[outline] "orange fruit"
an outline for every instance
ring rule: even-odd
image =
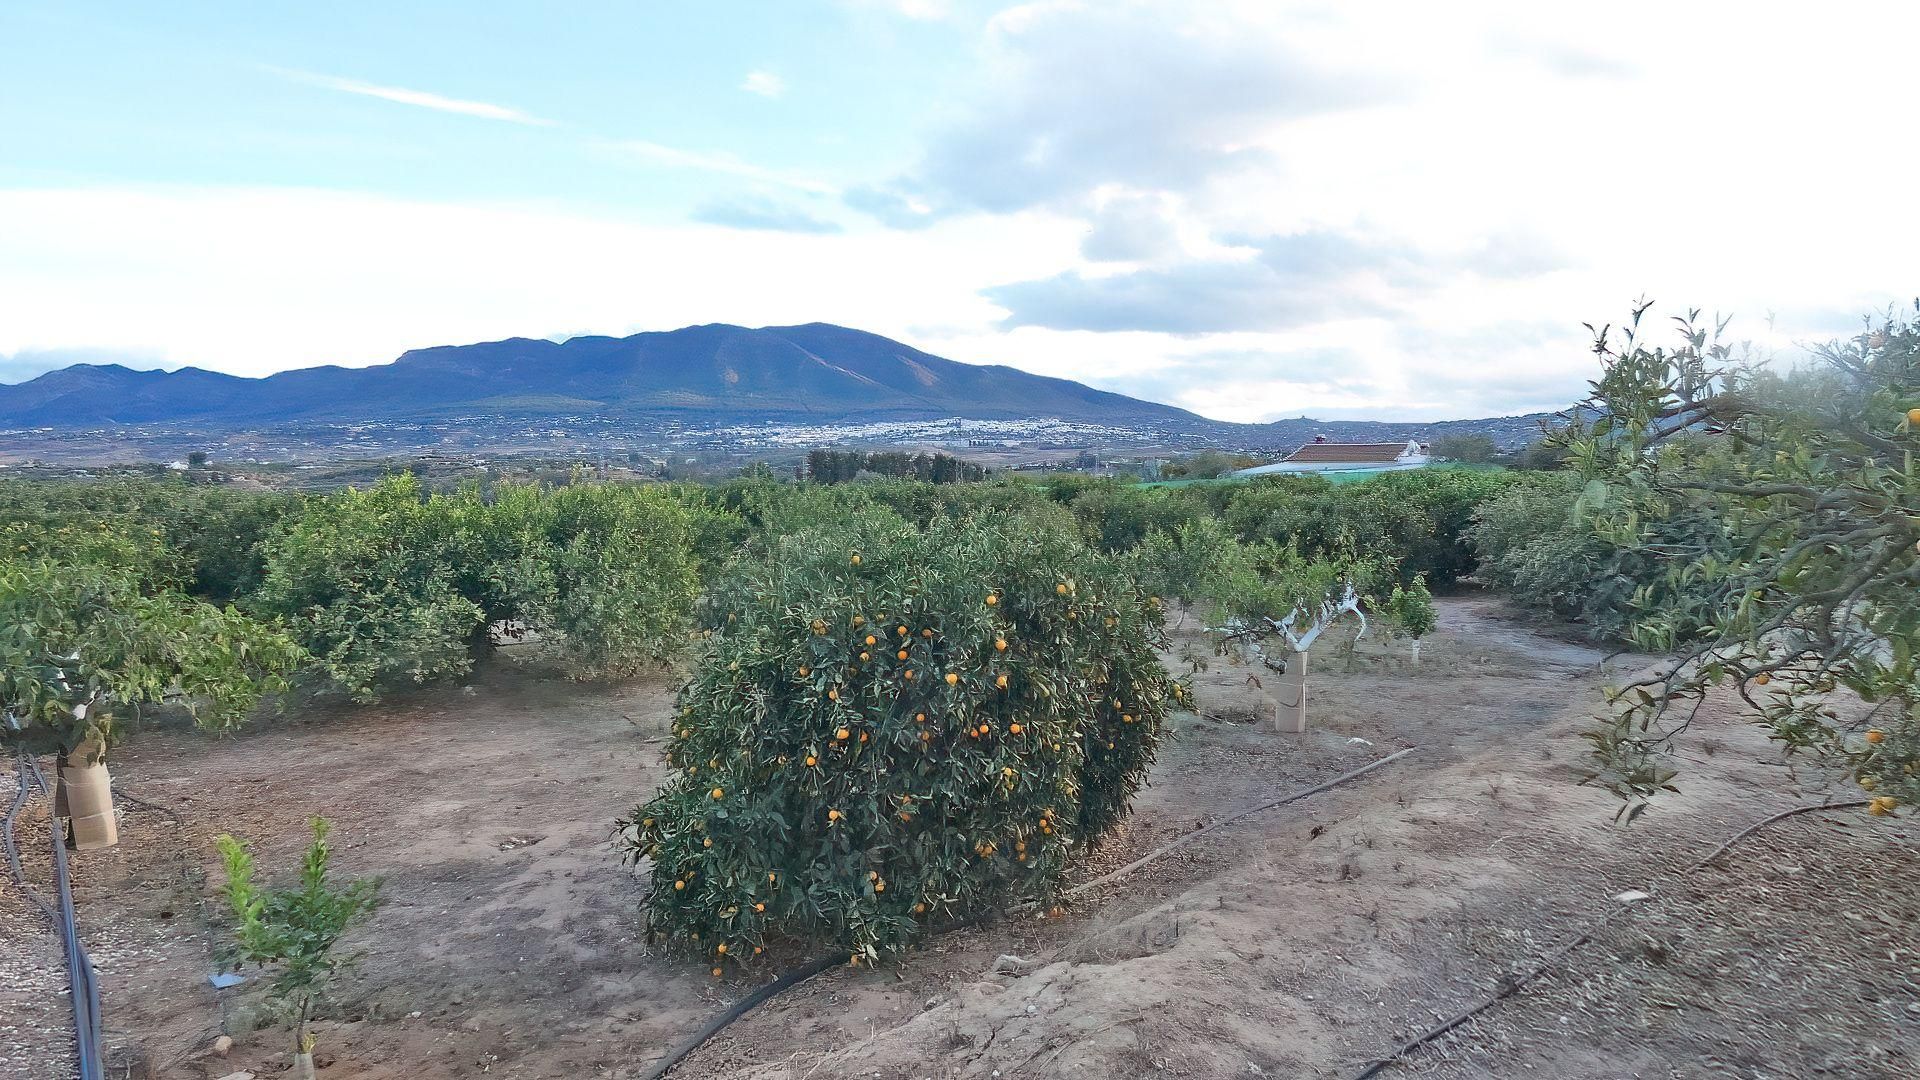
[[[931,639],[934,635],[932,628],[923,628],[920,635],[925,639]]]
[[[852,735],[849,728],[841,727],[836,730],[835,735],[836,739],[844,741]]]
[[[755,913],[763,913],[765,910],[765,904],[762,902],[758,902],[753,905]]]
[[[998,602],[998,598],[997,594],[988,594],[985,599],[986,606],[995,606]]]
[[[946,683],[950,686],[956,685],[959,680],[959,676],[955,673],[950,672],[945,675]]]
[[[1023,727],[1018,723],[1014,723],[1009,725],[1009,731],[1011,734],[1018,735],[1022,733]]]
[[[801,666],[798,670],[798,676],[801,678],[807,678],[811,672],[809,667],[805,666]]]
[[[723,798],[724,794],[724,790],[719,787],[714,787],[710,793],[711,797],[716,800]]]
[[[850,559],[851,565],[857,566],[861,564],[861,556],[857,554],[853,554]]]
[[[712,845],[712,841],[710,837],[703,840],[703,847],[711,849]]]
[[[913,909],[916,914],[924,913],[926,909],[926,905],[923,903],[917,903]]]
[[[1882,731],[1875,729],[1865,733],[1865,740],[1871,744],[1879,744],[1884,740],[1885,736]]]
[[[1008,675],[1002,674],[996,678],[996,686],[1001,689],[1006,689],[1008,685]]]
[[[897,634],[902,637],[906,637],[909,632],[908,626],[903,625],[897,626]]]
[[[1065,596],[1068,592],[1068,588],[1066,584],[1062,583],[1056,586],[1056,595]]]
[[[763,948],[760,946],[755,946],[753,950],[753,955],[759,955],[763,952]]]
[[[830,809],[827,816],[829,821],[836,821],[840,819],[841,813],[836,809]]]
[[[863,625],[865,621],[864,617],[859,615],[852,616],[852,625],[856,627]]]
[[[859,741],[862,743],[869,741],[869,737],[868,733],[863,731],[859,737]]]
[[[921,741],[926,742],[930,741],[932,737],[930,732],[923,732],[921,735]]]
[[[868,635],[865,639],[865,645],[872,646],[877,643],[877,638],[872,635]]]
[[[903,676],[905,680],[910,681],[914,678],[914,671],[911,669],[906,669]]]
[[[1767,685],[1771,680],[1770,674],[1763,672],[1754,676],[1753,681],[1758,685]]]
[[[988,724],[983,723],[978,726],[977,730],[979,735],[986,735],[990,733],[991,729]]]
[[[897,652],[897,659],[903,661],[908,660],[908,650],[902,649]]]
[[[777,883],[777,874],[769,871],[768,880],[770,884]]]
[[[1906,416],[1909,423],[1915,425],[1920,425],[1920,408],[1908,409]]]
[[[807,766],[811,767],[816,765],[817,761],[816,757],[813,755],[808,755],[805,760]]]
[[[674,887],[676,891],[683,891],[686,886],[686,881],[682,878],[681,880],[675,880]]]
[[[996,639],[995,643],[995,649],[998,651],[1005,651],[1008,647],[1007,642],[1003,639]]]
[[[716,954],[723,955],[727,953],[728,947],[724,942],[716,946]]]
[[[925,724],[926,720],[926,715],[924,712],[916,713],[915,719],[917,723]]]
[[[713,977],[718,978],[723,976],[723,969],[717,966],[711,969],[711,973]]]
[[[828,700],[837,701],[839,696],[836,688],[828,691]]]
[[[875,889],[876,893],[884,892],[886,888],[885,882],[877,882],[875,885]]]
[[[859,659],[863,662],[867,662],[871,660],[870,653],[864,651],[860,653]]]

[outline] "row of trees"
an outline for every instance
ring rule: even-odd
[[[981,481],[987,476],[984,467],[943,453],[870,452],[817,449],[809,452],[806,461],[806,471],[809,478],[819,483],[842,483],[873,476],[904,478],[940,484]]]

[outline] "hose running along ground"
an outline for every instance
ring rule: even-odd
[[[1518,993],[1526,985],[1549,970],[1578,947],[1588,942],[1605,927],[1642,904],[1616,906],[1567,941],[1543,954],[1527,971],[1507,979],[1498,990],[1398,1046],[1385,1057],[1370,1062],[1353,1080],[1370,1080],[1424,1045],[1452,1031],[1499,1002]],[[1710,854],[1682,871],[1678,877],[1682,880],[1712,863],[1742,840],[1783,819],[1805,813],[1868,806],[1868,800],[1852,800],[1793,807],[1755,822],[1723,843]]]
[[[706,1023],[703,1027],[671,1049],[641,1080],[661,1080],[679,1063],[730,1024],[769,999],[841,963],[842,953],[836,951],[809,962],[782,975],[772,982],[758,989]],[[1312,796],[1354,779],[1413,753],[1418,747],[1408,747],[1322,783],[1240,811],[1181,837],[1116,870],[1067,890],[1065,896],[1079,895],[1097,886],[1111,882],[1213,831],[1264,811]],[[1009,910],[1014,913],[1037,906],[1029,902]],[[953,929],[980,921],[976,918],[964,921]]]
[[[19,857],[15,827],[32,789],[49,796],[52,792],[37,762],[23,752],[16,753],[16,795],[0,823],[0,839],[14,884],[50,919],[61,939],[65,955],[76,1034],[76,1052],[80,1080],[104,1080],[100,995],[96,972],[79,937],[72,896],[65,840],[58,816],[48,815],[56,900],[51,905],[28,884]]]

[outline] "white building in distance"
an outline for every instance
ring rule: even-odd
[[[1421,468],[1432,462],[1428,446],[1411,439],[1404,442],[1372,443],[1332,443],[1320,435],[1281,461],[1237,471],[1230,475],[1241,477],[1280,474],[1331,472],[1376,472],[1399,471]]]

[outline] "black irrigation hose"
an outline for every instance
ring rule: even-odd
[[[711,1019],[699,1030],[674,1046],[641,1080],[660,1080],[686,1057],[729,1024],[772,997],[839,964],[842,953],[833,953],[818,958],[783,974],[773,981],[759,988],[720,1014]]]
[[[26,803],[30,783],[45,795],[50,791],[39,765],[23,752],[16,754],[17,792],[0,825],[0,836],[13,878],[20,890],[50,918],[60,935],[66,959],[71,1002],[75,1021],[77,1061],[81,1080],[104,1080],[100,995],[95,970],[78,935],[64,837],[58,816],[49,816],[57,905],[49,905],[27,883],[19,858],[14,832],[18,814]]]
[[[1369,1080],[1420,1047],[1450,1032],[1499,1002],[1513,995],[1579,946],[1589,941],[1603,928],[1632,909],[1622,906],[1613,909],[1589,925],[1572,939],[1542,955],[1530,969],[1519,975],[1505,980],[1499,990],[1405,1042],[1384,1057],[1370,1062],[1353,1080]],[[1868,800],[1849,801],[1797,806],[1762,819],[1736,834],[1704,858],[1681,872],[1683,878],[1707,866],[1743,839],[1782,819],[1804,813],[1867,806]]]
[[[673,1068],[721,1030],[770,998],[839,964],[841,952],[820,957],[782,975],[708,1021],[703,1027],[670,1050],[641,1080],[661,1080]],[[1123,867],[1071,889],[1065,895],[1071,896],[1111,881],[1190,842],[1204,834],[1257,813],[1322,792],[1410,754],[1417,748],[1408,747],[1318,785],[1246,809],[1205,827],[1184,835]],[[952,929],[983,921],[980,917],[963,920]],[[1012,909],[1017,911],[1034,905],[1028,904]]]

